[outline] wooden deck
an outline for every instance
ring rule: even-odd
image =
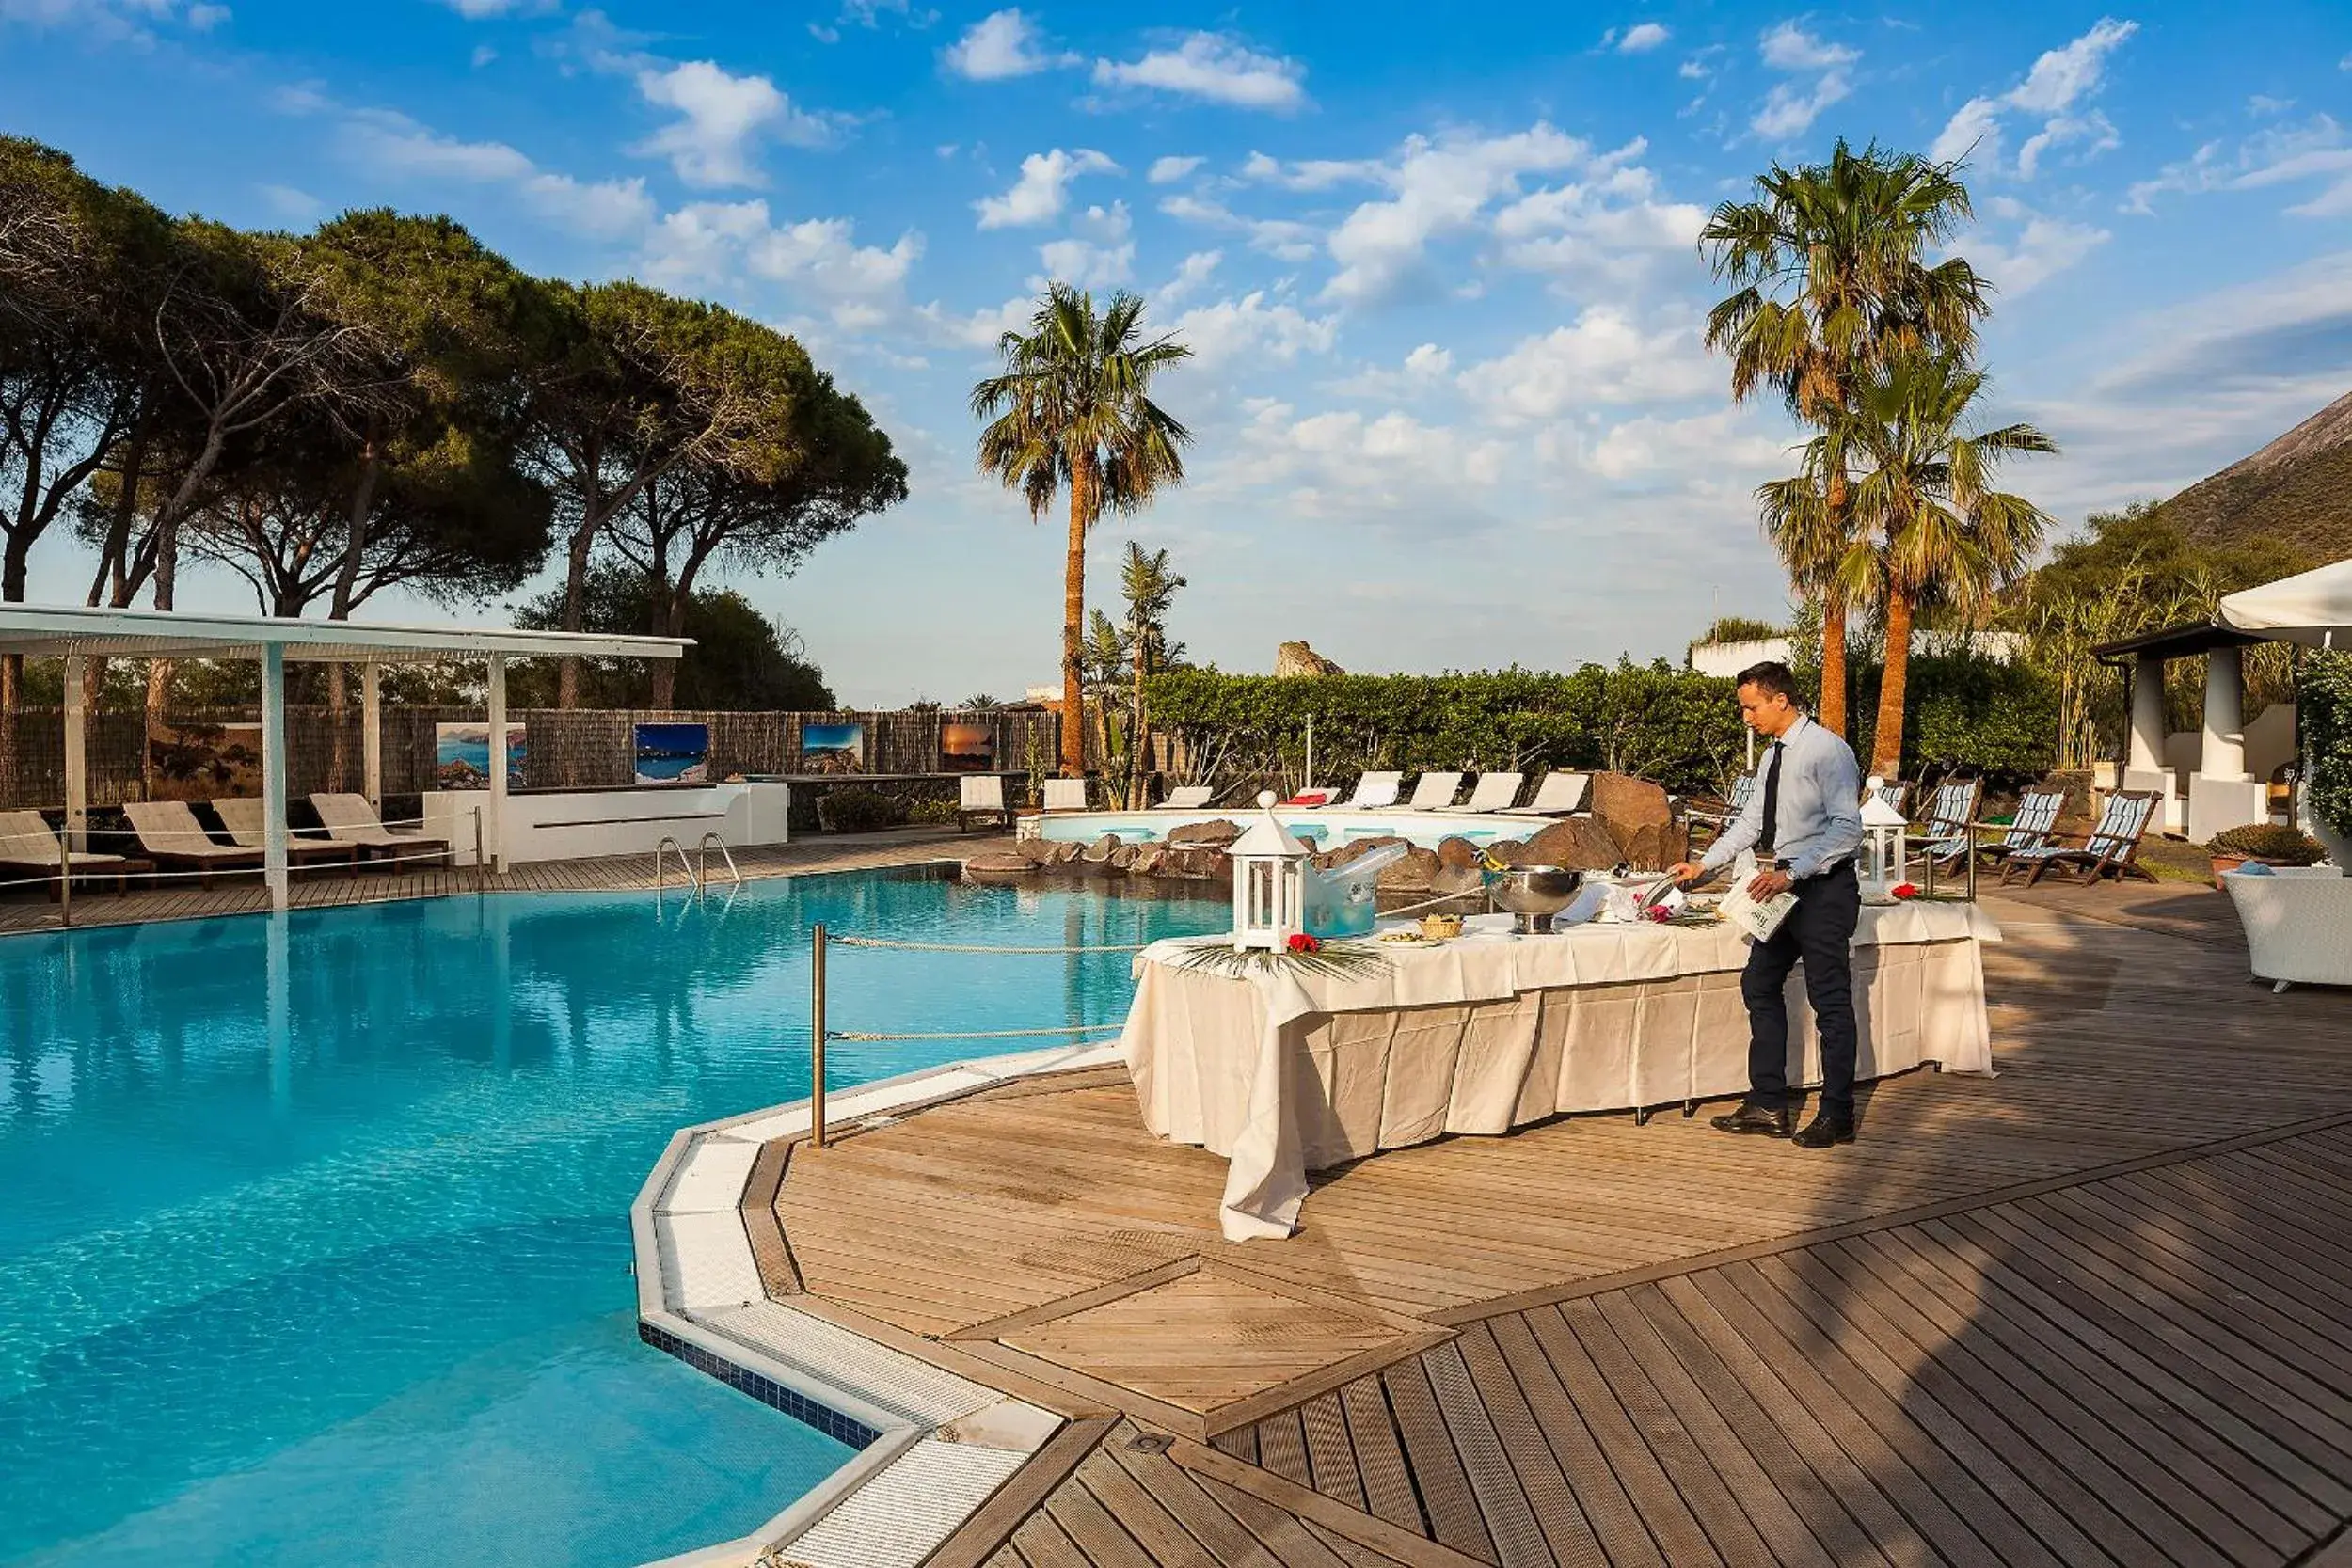
[[[504,877],[465,869],[423,868],[410,871],[321,869],[296,873],[290,884],[290,902],[294,909],[505,892],[649,890],[654,886],[652,856],[638,854],[515,865]],[[917,828],[859,835],[827,835],[781,847],[737,848],[735,862],[746,880],[819,871],[857,869],[962,857],[1008,841],[988,835],[961,834],[946,828]],[[127,892],[74,890],[71,921],[75,927],[264,912],[269,901],[257,875],[221,874],[210,889],[190,881],[142,885],[135,876]],[[37,889],[0,884],[0,935],[60,928],[60,906]],[[667,873],[671,887],[679,885],[675,861]]]
[[[939,1568],[1238,1568],[1239,1564],[1968,1563],[2293,1563],[2331,1538],[2352,1508],[2352,997],[2257,986],[2219,895],[2179,887],[2051,892],[1995,903],[2010,939],[1987,956],[2000,1077],[1908,1076],[1868,1093],[1859,1145],[1822,1155],[1711,1133],[1701,1120],[1602,1115],[1385,1153],[1320,1179],[1294,1240],[1231,1245],[1215,1229],[1222,1161],[1151,1138],[1117,1073],[1005,1088],[765,1161],[745,1207],[768,1290],[809,1310],[1072,1417],[1074,1424],[930,1560]]]

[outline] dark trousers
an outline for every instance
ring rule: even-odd
[[[1850,862],[1821,875],[1794,884],[1798,903],[1769,941],[1752,944],[1740,985],[1751,1023],[1750,1074],[1752,1101],[1770,1107],[1784,1106],[1788,1099],[1788,1022],[1785,986],[1791,969],[1802,960],[1807,993],[1816,1021],[1822,1064],[1821,1111],[1851,1115],[1859,1035],[1852,1003],[1850,943],[1858,923],[1860,897],[1857,876]]]

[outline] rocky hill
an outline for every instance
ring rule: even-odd
[[[2266,534],[2288,543],[2318,563],[2352,557],[2352,394],[2347,394],[2252,454],[2168,499],[2158,510],[2195,540],[2217,543]]]

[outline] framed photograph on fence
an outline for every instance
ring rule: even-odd
[[[828,724],[803,723],[801,739],[801,767],[804,773],[851,775],[866,772],[866,727],[862,722]]]
[[[996,766],[993,724],[952,721],[941,725],[939,764],[942,771],[955,773],[993,771]]]
[[[708,782],[709,727],[706,723],[653,722],[633,724],[633,781],[638,784],[700,784]]]
[[[147,784],[151,800],[205,800],[218,797],[259,797],[262,792],[262,743],[260,724],[202,725],[151,722],[147,736]]]
[[[490,766],[490,729],[487,721],[443,721],[436,723],[436,788],[442,790],[487,789]],[[524,787],[527,774],[527,738],[525,722],[511,721],[506,723],[507,785],[510,789]]]

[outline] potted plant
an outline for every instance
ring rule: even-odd
[[[2250,861],[2275,866],[2307,866],[2317,863],[2324,856],[2324,848],[2316,840],[2291,826],[2276,824],[2249,824],[2230,829],[2216,835],[2208,844],[2216,887],[2221,887],[2220,877]]]

